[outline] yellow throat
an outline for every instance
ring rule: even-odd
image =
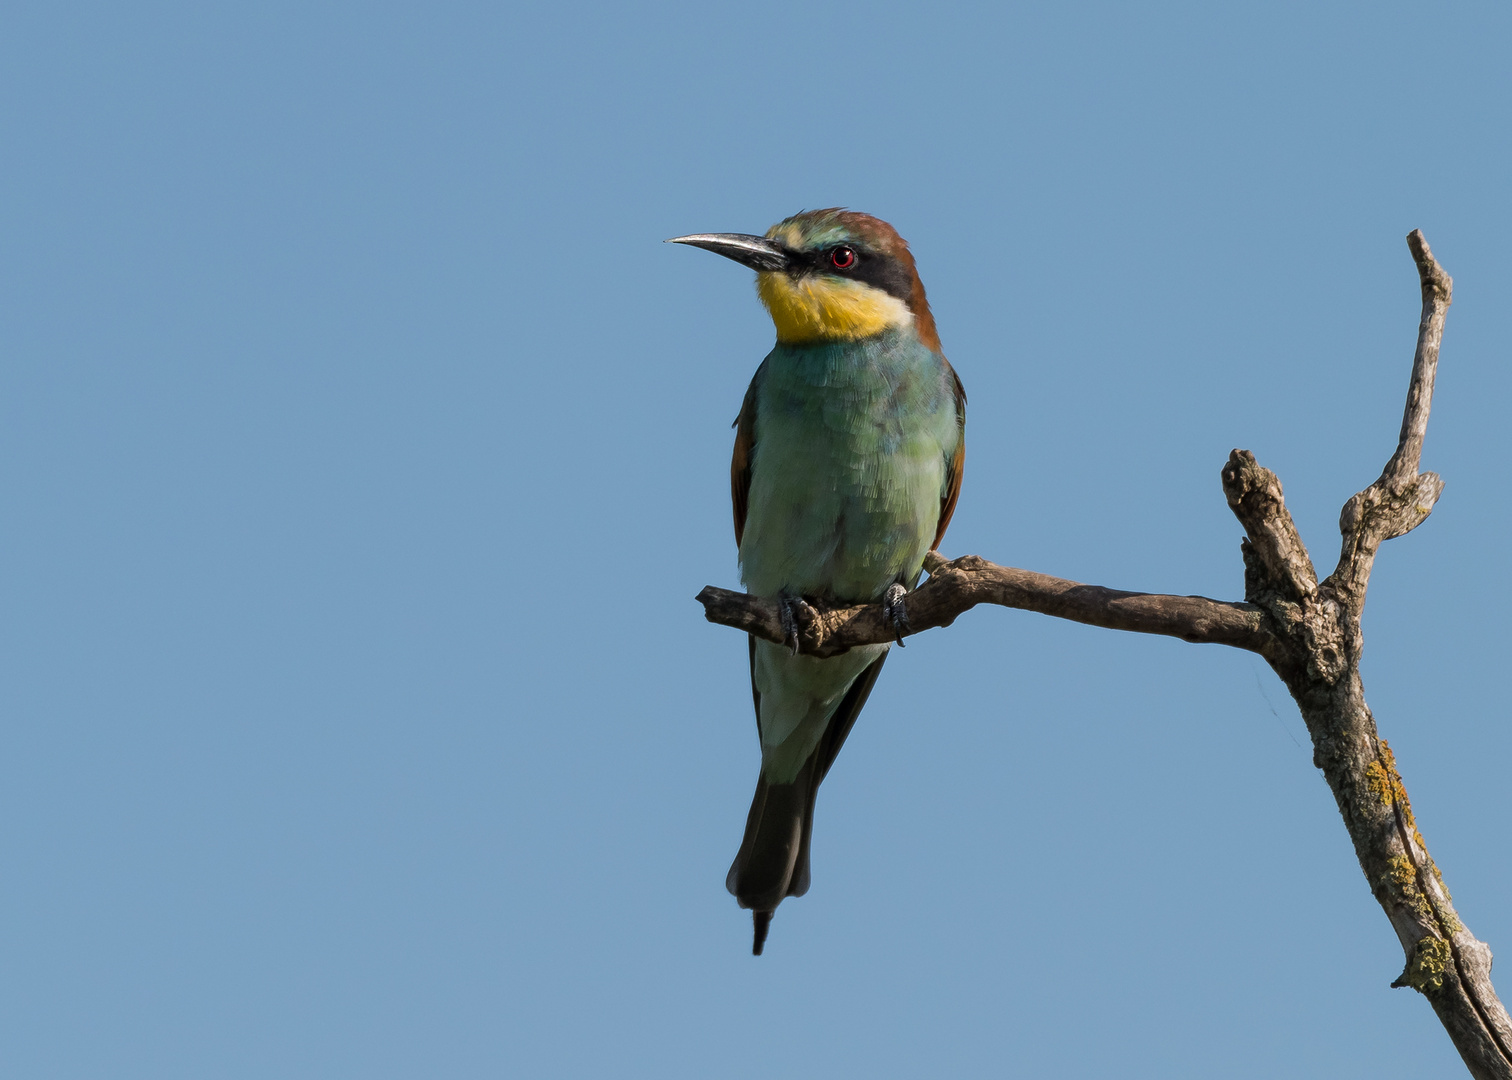
[[[794,344],[823,340],[847,340],[872,336],[887,329],[912,325],[913,314],[902,300],[863,282],[810,274],[795,279],[783,271],[758,273],[756,291],[775,324],[778,342]]]

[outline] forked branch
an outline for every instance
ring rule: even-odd
[[[1322,583],[1285,504],[1280,480],[1246,451],[1234,450],[1221,472],[1225,498],[1248,535],[1244,544],[1245,602],[1119,591],[998,565],[972,555],[949,561],[932,552],[925,563],[931,579],[906,598],[910,633],[950,624],[958,615],[982,603],[1033,611],[1093,625],[1237,647],[1265,656],[1296,699],[1314,744],[1314,759],[1333,792],[1366,878],[1401,941],[1407,961],[1394,986],[1411,986],[1429,1000],[1473,1076],[1485,1080],[1512,1080],[1512,1024],[1490,981],[1491,952],[1460,921],[1418,828],[1391,750],[1379,734],[1360,685],[1361,615],[1371,570],[1380,543],[1416,528],[1431,512],[1444,486],[1436,475],[1419,471],[1452,281],[1435,260],[1420,231],[1407,237],[1422,286],[1422,316],[1399,442],[1379,479],[1345,503],[1340,519],[1343,546],[1336,570]],[[798,644],[803,653],[827,658],[859,645],[888,642],[895,636],[877,604],[835,605],[812,601],[797,617]],[[776,601],[709,586],[698,595],[708,619],[778,643],[784,637]]]

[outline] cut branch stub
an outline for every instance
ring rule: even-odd
[[[1280,588],[1288,600],[1296,601],[1312,596],[1317,588],[1316,572],[1284,501],[1281,483],[1274,473],[1260,466],[1251,451],[1234,449],[1221,473],[1224,493],[1230,507],[1248,534],[1255,554],[1268,572],[1273,584]]]

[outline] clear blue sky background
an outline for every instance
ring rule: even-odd
[[[742,267],[660,241],[691,230],[757,231],[800,208],[843,204],[891,219],[913,243],[950,354],[971,395],[965,492],[945,549],[1113,586],[1239,597],[1239,529],[1224,505],[1217,472],[1234,445],[1277,470],[1320,566],[1334,563],[1338,507],[1376,475],[1394,445],[1420,307],[1404,234],[1420,226],[1457,282],[1425,459],[1449,484],[1433,519],[1379,559],[1367,616],[1366,691],[1466,922],[1512,956],[1506,418],[1512,402],[1512,17],[1504,4],[1043,5],[49,4],[11,4],[0,39],[0,546],[0,1041],[7,1075],[26,1078],[769,1077],[1379,1077],[1456,1074],[1459,1061],[1423,999],[1389,987],[1402,955],[1358,868],[1294,707],[1273,674],[1247,655],[982,609],[896,655],[820,799],[812,893],[781,908],[765,958],[749,956],[749,921],[723,889],[758,765],[741,638],[702,620],[697,589],[737,583],[727,497],[730,420],[772,334]]]

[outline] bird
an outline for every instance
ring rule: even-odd
[[[966,391],[945,356],[914,258],[899,232],[880,218],[841,208],[803,211],[772,226],[763,236],[735,233],[689,234],[666,241],[710,250],[756,271],[756,290],[776,329],[776,343],[757,369],[738,413],[730,474],[735,536],[742,581],[750,595],[778,598],[787,645],[749,637],[750,678],[761,751],[760,771],[740,848],[726,878],[727,889],[753,917],[753,954],[761,956],[773,915],[784,898],[805,895],[811,883],[810,848],[816,794],[877,681],[891,643],[858,647],[827,659],[799,654],[795,619],[806,602],[880,603],[900,647],[907,628],[906,594],[918,584],[927,552],[938,548],[957,504],[964,470]]]

